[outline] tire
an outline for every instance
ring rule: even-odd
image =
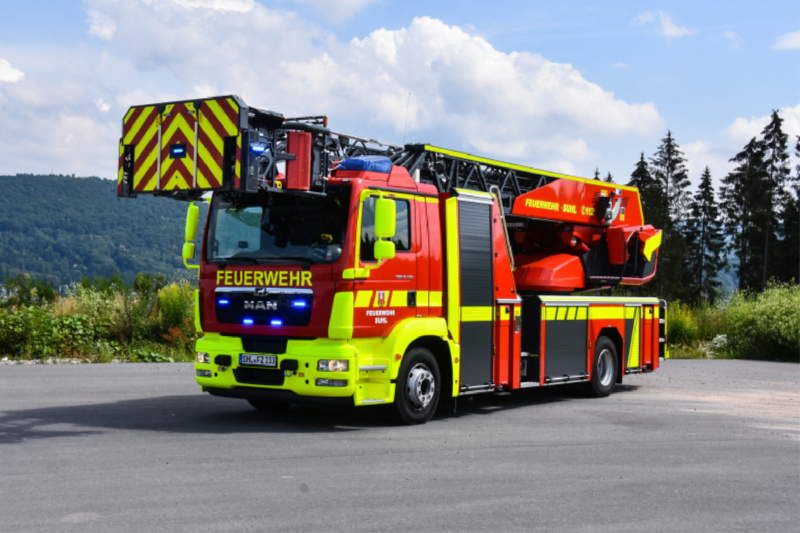
[[[285,412],[289,408],[291,404],[286,402],[277,402],[261,400],[248,399],[247,401],[251,406],[260,411],[270,413]]]
[[[617,379],[617,367],[618,356],[615,344],[609,337],[602,336],[597,339],[593,361],[593,369],[591,382],[587,384],[586,390],[591,396],[598,397],[607,397],[613,392]]]
[[[396,382],[396,389],[394,401],[395,411],[400,422],[408,425],[423,424],[429,420],[436,411],[442,389],[442,385],[438,366],[431,352],[423,348],[414,348],[405,354]]]

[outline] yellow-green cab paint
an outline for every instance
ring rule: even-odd
[[[200,334],[203,333],[200,314],[200,299],[199,290],[194,290],[194,317],[196,332]]]
[[[334,294],[334,300],[329,323],[329,338],[334,339],[350,339],[353,335],[354,299],[354,292],[339,292]]]
[[[278,354],[278,367],[283,359],[298,360],[298,370],[285,378],[285,383],[281,386],[244,385],[244,387],[291,391],[302,396],[329,397],[353,397],[354,405],[368,405],[394,402],[395,384],[403,356],[411,343],[422,337],[436,337],[446,342],[450,349],[450,359],[454,381],[451,395],[456,396],[459,392],[457,380],[459,373],[459,347],[447,338],[447,327],[444,319],[435,317],[407,318],[399,323],[389,336],[351,339],[328,339],[288,340],[286,354]],[[240,338],[209,333],[197,341],[197,351],[209,353],[211,363],[195,363],[195,370],[209,370],[213,373],[211,378],[196,377],[199,386],[228,389],[242,386],[235,381],[233,370],[238,367],[239,354],[244,352]],[[348,361],[348,372],[317,372],[317,364],[320,359],[339,359]],[[316,387],[316,378],[345,379],[349,382],[346,388]],[[231,355],[232,367],[221,371],[213,362],[216,355]]]

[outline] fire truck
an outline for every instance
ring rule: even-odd
[[[654,298],[593,296],[594,291],[625,285],[640,285],[654,278],[662,232],[645,223],[637,189],[513,164],[425,144],[394,145],[331,130],[326,117],[287,118],[279,113],[249,106],[237,95],[130,107],[124,118],[119,151],[118,196],[130,198],[151,194],[190,202],[182,257],[186,266],[200,271],[195,303],[195,324],[202,337],[197,342],[196,379],[202,391],[219,397],[245,399],[258,410],[280,410],[294,403],[337,403],[359,406],[390,404],[401,423],[424,423],[439,409],[454,409],[458,398],[470,395],[579,382],[591,396],[606,397],[625,376],[655,371],[665,353],[666,303]],[[196,265],[197,202],[209,202],[209,211]]]

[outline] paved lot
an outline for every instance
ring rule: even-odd
[[[670,360],[655,375],[630,377],[614,396],[602,400],[586,399],[575,389],[538,390],[461,402],[458,415],[438,417],[422,427],[398,427],[385,423],[382,410],[353,409],[342,412],[296,406],[282,415],[261,415],[244,402],[201,395],[187,364],[0,366],[0,531],[323,531],[534,531],[797,532],[800,527],[800,365],[772,363]]]

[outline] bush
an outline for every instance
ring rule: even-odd
[[[733,296],[728,304],[725,318],[728,335],[728,347],[733,357],[752,359],[764,359],[796,362],[800,360],[800,286],[785,284],[770,284],[764,292],[758,294],[740,293]]]
[[[16,292],[30,295],[0,309],[0,355],[29,359],[46,359],[50,357],[75,357],[98,361],[106,361],[116,358],[133,361],[152,362],[193,359],[195,334],[193,316],[193,286],[185,280],[168,285],[165,277],[139,274],[132,285],[126,285],[119,276],[103,279],[86,280],[69,288],[66,296],[49,301],[37,296],[36,286],[30,291]]]

